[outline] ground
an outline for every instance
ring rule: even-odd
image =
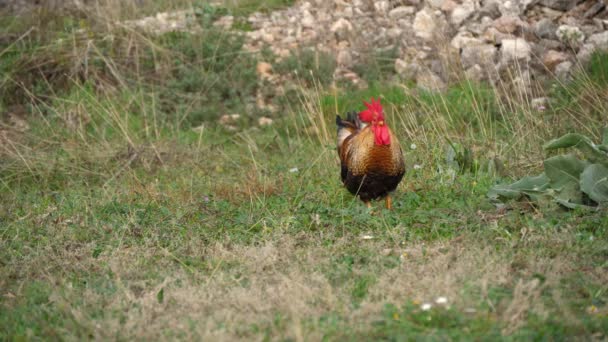
[[[571,130],[599,139],[607,106],[608,78],[602,54],[573,83],[549,86],[545,92],[556,100],[540,111],[531,107],[528,98],[502,93],[486,85],[454,84],[443,94],[426,93],[394,82],[371,84],[369,89],[333,88],[329,84],[301,85],[295,93],[285,95],[281,113],[256,112],[249,104],[259,86],[253,57],[221,54],[221,49],[233,50],[238,42],[211,34],[167,34],[159,37],[118,30],[110,40],[97,16],[42,22],[49,29],[36,31],[23,40],[19,22],[4,26],[10,39],[0,45],[0,69],[8,76],[2,79],[0,151],[0,337],[9,340],[60,339],[147,340],[151,339],[288,340],[400,340],[419,339],[462,340],[518,340],[605,339],[608,328],[608,216],[605,211],[567,210],[558,206],[542,207],[523,201],[497,207],[486,195],[491,186],[540,171],[544,154],[542,143]],[[372,213],[341,186],[332,123],[337,112],[362,109],[362,100],[380,95],[387,109],[387,120],[404,145],[408,171],[394,195],[394,210],[386,211],[378,201]],[[243,115],[231,130],[217,123],[217,116],[235,111]],[[449,143],[473,156],[454,165]],[[261,127],[255,124],[258,115],[272,115],[274,124]],[[83,29],[90,40],[79,40]]]

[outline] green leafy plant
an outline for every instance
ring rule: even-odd
[[[488,196],[492,200],[515,199],[527,198],[538,203],[545,203],[552,200],[567,208],[586,208],[591,209],[608,204],[608,126],[604,130],[602,142],[598,145],[586,136],[574,133],[570,133],[549,142],[544,146],[545,150],[551,150],[574,147],[579,150],[586,159],[581,161],[575,154],[557,155],[544,160],[544,173],[534,177],[525,177],[520,180],[508,185],[498,185],[490,189]]]

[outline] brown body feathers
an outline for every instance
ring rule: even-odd
[[[365,202],[387,196],[391,191],[395,190],[404,175],[405,167],[402,151],[399,142],[389,129],[390,144],[384,145],[379,145],[375,143],[374,133],[370,125],[366,125],[358,120],[356,113],[348,113],[345,120],[337,115],[336,121],[338,128],[338,151],[341,163],[341,178],[344,185],[351,193],[358,196]]]

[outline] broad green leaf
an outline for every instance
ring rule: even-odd
[[[566,203],[581,205],[583,204],[582,198],[582,194],[578,182],[571,182],[566,184],[558,191],[554,195],[555,200],[559,203],[563,205]]]
[[[574,184],[578,187],[580,176],[588,163],[580,160],[570,153],[569,155],[562,155],[549,158],[544,161],[545,174],[550,180],[550,187],[560,192],[562,189],[570,184]]]
[[[569,133],[559,138],[552,140],[543,146],[547,150],[562,148],[575,147],[585,154],[586,157],[591,161],[595,163],[601,163],[608,166],[608,154],[602,151],[587,137],[583,135],[575,133]]]
[[[580,186],[583,192],[584,192],[594,201],[598,203],[608,203],[608,168],[599,164],[592,164],[587,167],[581,175]]]
[[[594,210],[598,210],[598,208],[596,207],[586,205],[582,204],[574,203],[557,198],[555,201],[559,204],[570,209],[579,209]]]
[[[518,199],[525,194],[534,200],[534,197],[542,194],[549,186],[549,178],[544,173],[534,177],[527,176],[511,184],[505,185],[498,185],[491,188],[488,193],[487,196],[492,199],[498,199],[500,196],[508,199]]]

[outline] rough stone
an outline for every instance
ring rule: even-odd
[[[414,14],[416,10],[415,7],[411,6],[399,6],[389,11],[388,15],[390,19],[396,20],[401,19]]]
[[[516,60],[520,60],[529,61],[531,57],[531,47],[525,39],[519,38],[514,39],[503,39],[502,42],[501,51],[502,55],[501,59],[503,63],[508,63]]]
[[[392,39],[396,39],[400,37],[403,33],[403,30],[398,28],[391,28],[386,31],[386,35],[390,38]]]
[[[301,25],[304,27],[310,28],[314,28],[316,22],[314,17],[308,10],[304,10],[302,13]]]
[[[382,15],[386,15],[388,12],[390,5],[388,1],[374,1],[374,8],[376,12]]]
[[[484,72],[484,68],[483,68],[479,65],[476,64],[471,67],[465,70],[465,76],[468,80],[476,82],[480,82],[486,79],[486,76]]]
[[[593,34],[587,39],[586,43],[591,44],[597,49],[606,50],[608,50],[608,31],[605,31],[605,32]]]
[[[495,63],[495,59],[497,52],[495,46],[488,44],[481,44],[479,45],[468,45],[462,48],[461,57],[461,62],[464,68],[466,69],[475,65],[486,66],[491,65]]]
[[[540,4],[555,10],[563,11],[567,11],[575,7],[580,0],[540,0]]]
[[[489,27],[484,33],[482,37],[485,42],[495,44],[501,44],[504,39],[512,39],[513,35],[503,33],[499,31],[495,28],[493,27]]]
[[[513,33],[521,34],[524,27],[528,25],[525,23],[518,17],[510,15],[505,15],[493,21],[493,27],[497,29],[499,32],[509,34],[515,34]]]
[[[551,19],[547,18],[543,18],[534,24],[534,31],[537,37],[544,39],[553,39],[551,40],[557,39],[556,33],[558,26]]]
[[[429,70],[423,70],[417,74],[416,79],[416,83],[418,88],[428,91],[433,92],[441,92],[446,89],[446,85],[444,81],[440,77]]]
[[[396,59],[395,64],[395,70],[402,78],[412,80],[416,79],[417,74],[419,73],[421,69],[420,65],[414,62],[409,63],[401,59]]]
[[[570,79],[571,75],[571,71],[573,66],[572,62],[568,61],[566,61],[559,64],[555,67],[555,69],[554,73],[557,78],[563,81],[567,81]]]
[[[528,70],[522,70],[524,71],[520,71],[519,75],[513,79],[512,84],[513,89],[517,92],[519,93],[526,94],[530,94],[531,92],[531,86],[532,86],[530,74]]]
[[[465,47],[465,46],[478,45],[483,44],[482,40],[479,39],[472,36],[472,34],[466,31],[463,31],[456,34],[450,43],[450,46],[457,50],[459,50]]]
[[[339,66],[350,68],[353,64],[353,59],[351,54],[349,50],[345,49],[339,51],[336,59]]]
[[[567,61],[569,56],[565,53],[553,50],[549,50],[543,55],[542,60],[543,63],[548,70],[553,71],[557,65],[565,61]]]
[[[587,19],[594,17],[596,15],[605,8],[606,8],[606,5],[604,0],[600,0],[592,6],[584,13],[583,17]]]
[[[271,118],[263,116],[258,119],[258,125],[263,127],[266,126],[270,126],[273,124],[273,120]]]
[[[221,28],[226,30],[231,29],[234,22],[234,17],[232,16],[223,16],[221,17],[213,23],[213,26],[217,27],[221,27]]]
[[[499,6],[499,2],[495,0],[489,0],[484,2],[483,6],[480,8],[479,13],[481,17],[486,16],[492,18],[496,18],[500,16],[501,14],[500,8]]]
[[[442,8],[440,7],[444,4],[445,0],[426,0],[425,2],[431,7],[437,9]]]
[[[272,69],[273,69],[271,64],[266,62],[258,62],[256,69],[259,78],[263,80],[267,80],[271,78],[272,78]]]
[[[606,0],[587,0],[576,8],[562,0],[338,0],[331,1],[305,0],[292,6],[269,13],[253,13],[247,18],[253,30],[244,34],[246,52],[257,53],[268,46],[275,59],[265,61],[275,63],[301,48],[309,48],[331,54],[337,63],[335,79],[347,80],[359,86],[365,86],[364,82],[353,70],[361,58],[373,52],[396,51],[400,57],[395,60],[394,68],[399,77],[416,80],[425,89],[440,89],[451,74],[445,69],[446,56],[458,55],[461,60],[449,62],[461,63],[468,79],[512,82],[512,75],[504,72],[516,60],[528,75],[515,81],[519,84],[528,84],[530,79],[538,79],[552,72],[557,75],[569,75],[574,60],[585,63],[596,49],[608,49],[608,19],[604,4]],[[153,33],[161,33],[165,30],[194,30],[184,23],[192,15],[161,13],[155,16],[139,20],[142,26],[151,27]],[[261,80],[271,80],[272,84],[290,81],[288,75],[274,74],[269,63],[267,67],[258,73]],[[214,26],[228,29],[235,19],[227,16],[215,21]],[[271,106],[272,99],[263,98],[265,107]]]
[[[429,9],[425,8],[417,13],[414,20],[413,24],[413,28],[416,36],[427,40],[432,39],[435,31],[437,27],[436,17]]]
[[[475,12],[475,5],[471,0],[463,2],[463,4],[455,8],[451,13],[450,20],[453,25],[459,26]]]
[[[499,4],[499,10],[502,15],[507,15],[518,16],[521,14],[522,10],[519,5],[519,2],[516,0],[508,0],[504,1],[500,1]]]
[[[330,30],[335,33],[339,37],[343,39],[344,38],[353,30],[353,27],[351,23],[347,19],[341,18],[340,18],[331,26]]]
[[[556,40],[546,39],[542,39],[538,42],[538,46],[543,49],[548,50],[558,50],[564,48],[564,47],[560,42]]]

